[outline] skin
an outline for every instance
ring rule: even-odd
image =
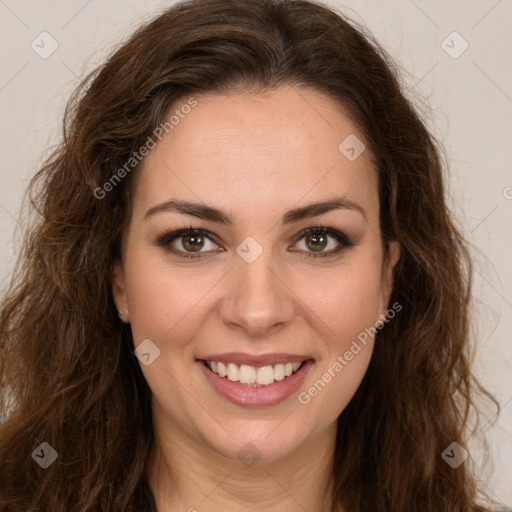
[[[210,511],[261,510],[262,506],[281,511],[326,511],[331,505],[330,463],[335,444],[336,420],[356,391],[368,367],[375,341],[370,337],[367,344],[308,404],[301,404],[296,393],[277,405],[253,408],[235,405],[216,393],[197,366],[195,359],[207,353],[246,352],[253,354],[280,352],[310,355],[316,361],[298,392],[307,391],[350,347],[353,340],[386,313],[392,288],[392,270],[399,257],[399,243],[391,242],[387,259],[380,234],[377,177],[368,148],[354,162],[346,158],[337,147],[350,133],[365,141],[357,126],[333,99],[312,89],[288,86],[263,94],[234,93],[196,96],[198,103],[148,155],[135,183],[132,214],[124,243],[123,261],[116,264],[112,276],[112,294],[124,321],[131,324],[135,347],[148,338],[160,349],[160,355],[149,366],[140,365],[154,396],[152,401],[156,446],[147,472],[159,510]],[[218,240],[203,242],[201,259],[181,258],[154,242],[164,232],[191,227],[213,233]],[[145,217],[147,210],[172,198],[204,203],[230,213],[235,220],[232,227],[169,210]],[[295,238],[303,229],[324,226],[346,233],[356,245],[327,258],[307,257],[319,249],[306,236]],[[284,226],[280,219],[289,209],[342,196],[362,206],[367,218],[356,210],[338,209]],[[248,264],[235,250],[247,236],[253,237],[264,250],[254,262]],[[237,452],[249,442],[256,446],[262,459],[249,468],[237,458]],[[340,244],[331,236],[319,252],[329,252]],[[171,243],[176,250],[196,254],[179,239]]]

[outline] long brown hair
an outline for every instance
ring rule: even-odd
[[[471,265],[467,245],[453,221],[446,203],[441,152],[413,106],[406,98],[393,62],[364,29],[325,5],[304,0],[193,0],[176,4],[137,30],[103,65],[88,75],[71,99],[65,111],[63,140],[34,177],[29,188],[31,211],[37,214],[28,230],[12,282],[2,304],[0,323],[0,384],[2,389],[0,439],[0,506],[9,511],[156,511],[156,505],[144,473],[154,443],[149,390],[134,353],[130,329],[119,320],[111,295],[110,271],[120,252],[138,164],[125,165],[167,117],[170,105],[199,93],[244,90],[255,93],[285,85],[309,86],[339,101],[361,127],[378,168],[381,230],[384,241],[399,240],[402,249],[391,300],[402,305],[402,312],[380,330],[371,363],[359,389],[338,420],[337,446],[333,461],[334,503],[354,512],[375,511],[469,512],[476,509],[476,487],[468,462],[453,469],[440,455],[452,442],[466,443],[471,410],[476,412],[475,393],[492,398],[471,374],[469,310],[471,285]],[[57,452],[57,460],[44,470],[31,455],[45,441]]]

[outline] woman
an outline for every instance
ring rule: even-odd
[[[82,84],[67,108],[64,142],[33,179],[33,205],[41,215],[28,235],[16,278],[3,303],[0,327],[4,424],[0,428],[0,505],[7,511],[251,510],[255,507],[288,511],[477,511],[476,487],[464,446],[476,392],[488,395],[469,369],[468,332],[471,268],[465,242],[450,218],[444,197],[442,169],[436,143],[402,93],[392,62],[371,38],[328,7],[307,1],[193,0],[177,4],[140,29]]]

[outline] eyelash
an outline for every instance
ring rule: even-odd
[[[322,252],[316,253],[312,252],[308,252],[306,257],[319,258],[331,257],[335,256],[344,249],[352,247],[357,244],[352,242],[348,236],[341,232],[331,228],[319,226],[305,229],[298,234],[294,243],[296,243],[306,236],[312,234],[321,234],[328,235],[334,238],[340,243],[339,247],[328,252]],[[191,259],[196,258],[202,258],[201,253],[192,254],[170,247],[170,244],[176,239],[189,234],[198,234],[203,236],[212,242],[217,244],[216,239],[210,232],[190,226],[190,229],[183,229],[164,233],[156,237],[157,245],[163,247],[167,250],[175,254],[179,257]]]

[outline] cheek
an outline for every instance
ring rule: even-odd
[[[296,403],[308,418],[303,421],[319,427],[334,420],[346,406],[356,391],[368,367],[373,347],[373,339],[364,330],[375,325],[379,312],[380,268],[378,259],[367,251],[331,266],[300,265],[292,270],[289,266],[282,277],[287,285],[281,289],[281,299],[293,302],[298,313],[290,326],[290,332],[298,333],[319,358],[317,366]],[[169,370],[178,380],[187,378],[188,369],[203,341],[217,332],[222,334],[217,317],[221,302],[229,293],[233,278],[226,266],[207,263],[184,269],[158,258],[152,258],[143,251],[132,250],[126,261],[126,269],[131,325],[135,346],[148,337],[158,346],[162,355],[150,366],[141,368],[155,396],[164,400],[166,410],[181,410],[188,407],[187,395],[180,392],[181,387],[164,370]],[[194,395],[201,396],[201,390],[197,389]],[[169,393],[170,387],[178,391]]]
[[[215,287],[221,276],[205,266],[201,269],[198,265],[195,271],[181,269],[176,265],[167,264],[164,259],[155,257],[140,251],[133,250],[130,257],[126,262],[127,286],[129,293],[128,298],[130,314],[130,322],[134,340],[136,345],[146,338],[152,339],[161,348],[167,351],[187,347],[194,334],[198,332],[210,300],[215,294]]]
[[[299,403],[303,405],[316,425],[333,422],[345,408],[356,392],[367,370],[372,354],[374,343],[375,327],[379,313],[380,273],[373,263],[339,270],[337,279],[329,279],[319,283],[324,286],[315,287],[315,292],[310,294],[306,304],[314,313],[317,318],[316,324],[321,342],[321,356],[316,369],[305,388],[298,396]]]
[[[345,265],[341,264],[330,272],[316,272],[314,276],[297,279],[300,284],[297,294],[305,304],[304,311],[311,311],[318,319],[316,323],[324,324],[323,331],[333,347],[340,349],[367,327],[374,326],[378,319],[381,305],[380,268],[380,262],[370,255],[361,254],[361,257],[354,257]]]
[[[219,303],[230,289],[230,277],[225,266],[206,261],[203,265],[190,264],[194,269],[166,262],[164,258],[154,258],[154,252],[139,251],[134,247],[126,261],[126,269],[131,328],[136,345],[146,338],[151,339],[167,351],[181,350],[187,356],[193,357],[194,340],[208,321],[216,325],[212,317],[220,308]],[[335,265],[300,265],[292,271],[288,268],[283,278],[289,288],[288,295],[280,295],[281,299],[295,303],[299,318],[295,321],[306,323],[305,338],[311,338],[312,333],[324,346],[324,355],[345,352],[352,341],[367,327],[374,326],[379,314],[380,266],[377,252],[362,251]]]

